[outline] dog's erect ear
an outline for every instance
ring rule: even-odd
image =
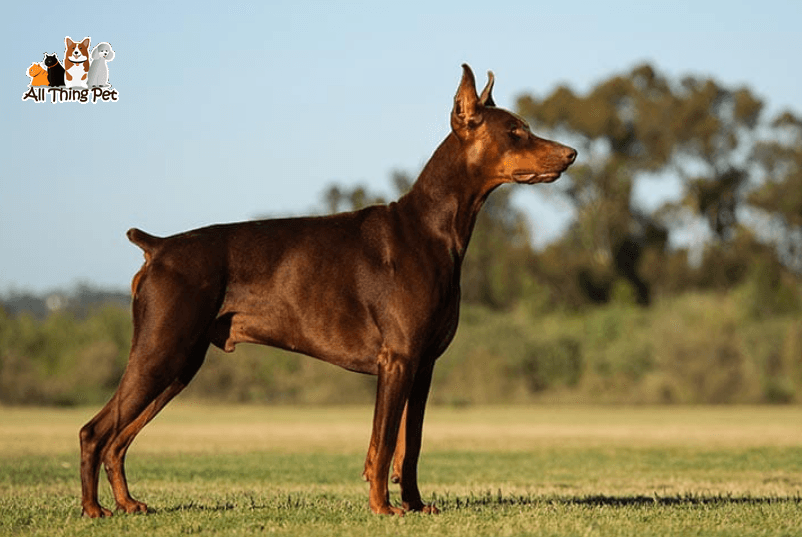
[[[463,64],[463,73],[462,80],[454,99],[454,106],[451,115],[451,125],[454,132],[459,136],[466,134],[468,130],[472,129],[482,123],[482,107],[476,92],[475,85],[475,79],[473,73],[467,64]]]
[[[90,37],[86,37],[81,43],[87,50],[89,49],[90,41]]]
[[[496,106],[492,97],[492,91],[494,83],[494,75],[492,71],[488,71],[488,81],[479,98],[480,103],[484,106],[490,106],[494,107]]]
[[[65,44],[67,48],[68,49],[73,46],[74,46],[75,42],[71,40],[71,39],[68,35],[65,39]]]

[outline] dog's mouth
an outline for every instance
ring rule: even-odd
[[[523,170],[512,173],[512,176],[515,181],[519,183],[531,184],[540,183],[549,183],[554,181],[561,176],[561,172],[537,173],[532,171]]]

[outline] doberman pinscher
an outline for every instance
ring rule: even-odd
[[[409,511],[438,512],[434,506],[423,504],[418,487],[417,470],[425,408],[435,362],[451,342],[458,325],[461,266],[478,213],[489,193],[505,182],[530,184],[555,181],[575,160],[576,150],[535,136],[521,117],[496,107],[491,96],[493,73],[479,96],[472,71],[465,65],[450,117],[452,131],[433,154],[410,191],[396,202],[330,216],[278,219],[211,226],[160,239],[134,228],[128,231],[129,239],[144,250],[145,263],[132,281],[133,337],[128,365],[112,398],[80,431],[83,514],[94,518],[112,514],[98,503],[98,480],[101,461],[104,465],[119,509],[128,513],[148,512],[145,504],[131,498],[124,471],[124,458],[131,443],[144,426],[191,381],[203,362],[210,343],[230,353],[241,341],[265,344],[309,355],[353,371],[378,376],[373,427],[363,475],[369,483],[369,506],[375,513],[400,514]],[[402,509],[389,502],[388,475],[392,466],[392,481],[400,483]]]

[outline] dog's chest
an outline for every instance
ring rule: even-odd
[[[85,68],[85,63],[81,63],[79,64],[73,64],[70,68],[66,70],[72,78],[72,80],[67,82],[68,85],[86,85],[86,80],[81,78],[86,76],[87,71]]]

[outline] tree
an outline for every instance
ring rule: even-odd
[[[670,126],[675,138],[675,156],[670,164],[683,181],[685,188],[685,195],[680,205],[696,216],[704,219],[715,240],[726,242],[731,239],[738,220],[738,210],[743,204],[753,174],[751,168],[750,149],[754,144],[763,104],[746,88],[730,89],[720,86],[714,80],[686,77],[678,89]]]
[[[639,173],[659,171],[666,166],[672,154],[673,140],[670,132],[663,128],[670,118],[674,97],[667,82],[649,66],[641,66],[624,76],[615,76],[601,83],[585,96],[577,95],[567,87],[559,87],[542,101],[531,95],[521,96],[517,102],[519,112],[538,126],[578,144],[582,161],[572,167],[567,178],[561,182],[559,191],[574,207],[577,217],[564,239],[567,247],[576,251],[575,277],[590,301],[607,302],[616,278],[624,278],[633,288],[638,304],[647,305],[651,299],[649,287],[638,270],[638,263],[645,249],[654,246],[663,250],[667,236],[662,224],[651,215],[636,206],[632,197],[634,183]]]
[[[781,262],[797,275],[802,275],[802,119],[788,112],[779,115],[771,124],[774,130],[772,139],[758,143],[752,155],[765,173],[765,180],[761,186],[748,194],[748,202],[762,213],[767,222],[769,239],[774,243]]]
[[[642,65],[623,75],[616,75],[602,82],[585,95],[578,95],[566,87],[559,87],[543,100],[527,94],[518,99],[518,112],[555,136],[566,138],[580,146],[580,161],[572,167],[567,178],[558,184],[558,192],[574,206],[577,218],[561,241],[564,249],[573,250],[574,278],[590,302],[607,302],[619,280],[627,281],[639,304],[649,304],[653,287],[660,285],[666,266],[678,266],[667,259],[675,255],[667,250],[669,233],[688,229],[691,222],[702,221],[714,243],[725,249],[735,240],[740,216],[755,178],[754,163],[749,157],[758,135],[763,104],[746,88],[726,88],[709,78],[688,77],[672,82],[649,65]],[[633,196],[635,182],[644,177],[666,177],[672,175],[681,179],[683,198],[650,212],[639,206]]]

